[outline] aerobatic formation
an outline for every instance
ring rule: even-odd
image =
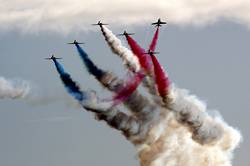
[[[91,58],[79,44],[83,44],[76,41],[69,43],[75,45],[81,59],[89,74],[94,76],[99,83],[105,88],[113,93],[112,99],[108,100],[100,99],[97,95],[95,91],[85,91],[80,88],[53,55],[50,59],[53,60],[62,82],[67,90],[81,105],[86,110],[94,113],[98,120],[104,121],[111,127],[120,131],[137,148],[138,156],[141,166],[228,166],[232,165],[231,160],[233,156],[233,151],[238,145],[241,139],[239,131],[228,125],[220,116],[210,115],[205,103],[199,100],[195,95],[191,95],[187,90],[178,88],[170,81],[168,76],[157,59],[155,50],[161,24],[167,24],[159,20],[151,25],[156,25],[156,30],[149,48],[143,49],[131,36],[132,34],[125,32],[119,35],[124,35],[130,49],[123,46],[121,40],[115,35],[100,21],[95,25],[99,26],[106,42],[114,54],[118,55],[123,61],[129,75],[126,79],[119,78],[110,72],[102,69],[95,65]],[[141,84],[146,89],[149,95],[146,97],[139,92],[138,87]],[[123,104],[126,106],[127,112],[119,110],[118,105]]]

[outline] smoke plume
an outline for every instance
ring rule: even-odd
[[[130,116],[124,113],[113,107],[113,102],[105,102],[99,99],[94,90],[89,92],[85,91],[81,91],[79,87],[77,86],[76,82],[71,79],[70,75],[66,72],[65,71],[62,65],[55,59],[53,59],[53,61],[60,76],[61,80],[69,94],[79,101],[78,102],[82,105],[82,107],[89,111],[94,112],[99,120],[105,120],[110,126],[115,128],[121,131],[126,135],[132,135],[139,132],[139,124],[137,120],[134,116]]]
[[[153,53],[154,52],[157,44],[159,32],[159,25],[156,30],[153,38],[151,43],[149,47],[149,51],[150,49]]]
[[[141,166],[232,166],[231,162],[234,150],[239,144],[241,140],[241,136],[240,132],[227,124],[219,114],[211,115],[204,102],[200,101],[195,95],[190,94],[187,90],[181,89],[170,83],[169,79],[159,62],[153,54],[146,56],[145,51],[129,36],[126,37],[133,52],[122,46],[120,41],[106,27],[100,26],[106,41],[115,54],[118,54],[132,71],[133,76],[126,80],[119,79],[109,72],[104,71],[100,69],[93,63],[85,52],[77,45],[76,45],[80,55],[88,71],[92,75],[105,87],[109,90],[114,92],[113,100],[109,101],[99,99],[95,91],[81,91],[77,85],[71,78],[69,74],[65,72],[62,66],[54,58],[53,60],[63,83],[68,92],[88,111],[92,112],[96,115],[97,119],[105,121],[109,126],[120,131],[137,149]],[[137,88],[145,75],[156,83],[159,93],[150,93],[151,97],[157,96],[164,98],[164,104],[160,103],[156,100],[152,101],[140,94]],[[150,46],[154,51],[157,41],[159,28],[157,29]],[[124,103],[129,110],[119,110],[116,103]],[[156,85],[152,84],[146,88],[150,89]]]
[[[83,62],[87,68],[88,72],[92,74],[92,75],[96,77],[96,79],[100,79],[104,74],[105,72],[103,71],[94,64],[89,58],[88,54],[77,44],[75,44],[76,47],[80,56],[81,57]]]
[[[129,45],[132,51],[138,58],[141,66],[147,75],[143,81],[143,85],[148,91],[152,96],[153,100],[159,104],[161,104],[161,102],[158,96],[158,92],[155,85],[155,81],[154,70],[152,60],[148,54],[146,52],[133,38],[128,35],[126,35],[126,38]],[[155,47],[157,43],[157,37],[156,37],[157,33],[155,33],[156,35],[154,35],[153,39],[150,45],[150,47],[153,46]]]
[[[64,70],[63,66],[59,63],[58,63],[56,59],[53,59],[53,61],[59,74],[62,81],[65,87],[70,94],[76,99],[81,102],[84,98],[84,96],[76,82],[75,82],[72,80],[70,75],[64,71]]]
[[[107,110],[111,108],[112,104],[112,102],[106,102],[99,100],[96,96],[94,91],[90,91],[90,92],[80,90],[80,88],[75,81],[71,78],[70,74],[66,73],[62,65],[55,59],[53,59],[53,61],[57,70],[58,74],[59,73],[61,80],[64,85],[64,86],[68,93],[72,96],[85,108],[89,110],[91,109],[100,110]]]
[[[139,45],[133,38],[128,35],[126,35],[126,38],[129,45],[131,49],[135,56],[136,55],[138,58],[139,62],[141,66],[147,73],[151,72],[152,68],[152,63],[150,57],[147,55],[145,50],[139,46]]]
[[[77,49],[81,58],[89,73],[95,77],[103,86],[114,93],[113,97],[110,101],[112,100],[114,105],[120,104],[122,102],[133,112],[138,112],[142,109],[140,108],[142,107],[138,106],[138,102],[144,103],[149,102],[136,90],[142,80],[145,76],[141,71],[134,73],[129,73],[133,75],[129,77],[124,80],[119,79],[111,73],[103,70],[96,66],[85,51],[77,44],[76,45]]]
[[[169,109],[160,109],[160,116],[153,121],[149,122],[153,127],[148,129],[146,136],[147,139],[141,143],[137,144],[141,166],[164,166],[168,165],[181,166],[183,165],[188,166],[230,166],[231,164],[232,153],[239,143],[241,139],[241,136],[239,132],[227,124],[219,117],[213,117],[208,114],[206,107],[203,102],[199,101],[195,96],[189,94],[184,90],[179,89],[175,87],[171,87],[171,92],[173,100]]]
[[[101,28],[101,30],[106,41],[110,47],[113,52],[114,53],[121,57],[124,62],[124,64],[128,66],[129,69],[136,72],[140,70],[140,65],[136,56],[134,56],[132,52],[128,49],[122,45],[121,41],[108,29],[104,26],[100,26]]]
[[[142,80],[145,76],[143,73],[144,72],[138,72],[133,74],[132,78],[130,78],[124,83],[124,87],[123,87],[118,90],[113,98],[113,99],[115,102],[115,104],[118,104],[124,101],[129,97],[130,97],[133,92],[137,89]]]
[[[154,75],[155,80],[158,90],[158,91],[160,95],[163,99],[164,103],[168,101],[167,97],[169,88],[170,82],[168,77],[164,71],[164,70],[158,61],[154,54],[151,55],[151,56],[154,67]]]
[[[0,99],[10,98],[11,99],[23,98],[25,97],[29,94],[31,85],[30,84],[29,82],[22,80],[13,80],[5,79],[4,77],[0,77]]]

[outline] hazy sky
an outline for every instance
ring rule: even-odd
[[[0,165],[9,166],[48,166],[89,165],[94,166],[103,165],[118,166],[139,165],[134,147],[117,131],[109,128],[105,123],[95,121],[93,115],[76,106],[75,102],[66,92],[52,63],[43,59],[53,53],[58,56],[63,58],[62,62],[64,66],[80,84],[83,89],[95,89],[100,94],[105,92],[93,78],[87,74],[73,46],[64,44],[75,39],[85,42],[84,48],[95,62],[103,68],[120,74],[124,71],[120,59],[109,50],[98,27],[91,27],[88,23],[94,23],[99,20],[97,12],[108,13],[105,17],[108,23],[113,18],[110,11],[104,10],[95,10],[96,4],[87,4],[94,8],[85,17],[84,12],[76,12],[68,17],[67,13],[76,8],[80,11],[85,9],[74,5],[65,8],[65,0],[58,7],[54,0],[52,5],[47,1],[37,1],[33,4],[28,1],[23,6],[13,0],[8,4],[2,4],[1,8],[7,7],[0,12],[0,72],[0,77],[25,79],[32,82],[35,100],[14,100],[6,99],[0,100]],[[226,4],[221,0],[220,5],[208,4],[209,10],[197,12],[197,2],[193,0],[190,4],[183,0],[183,4],[189,4],[193,12],[202,14],[190,14],[187,23],[174,21],[182,16],[179,11],[174,14],[161,12],[162,20],[170,20],[170,24],[161,28],[157,49],[160,53],[157,57],[168,73],[172,82],[176,83],[179,87],[188,89],[205,101],[211,110],[218,110],[227,123],[239,129],[242,133],[244,140],[236,151],[233,163],[238,166],[247,166],[250,161],[248,153],[250,146],[249,138],[250,94],[250,58],[249,53],[250,33],[248,17],[244,17],[244,9],[250,9],[249,2],[242,0],[238,3]],[[109,27],[116,33],[121,33],[124,29],[137,34],[133,37],[146,48],[152,37],[154,30],[150,25],[150,21],[154,21],[158,16],[157,9],[162,7],[162,12],[166,4],[154,5],[154,10],[148,12],[142,20],[144,10],[125,18],[130,4],[126,4],[121,14]],[[14,10],[22,11],[27,14],[27,9],[41,11],[39,4],[44,7],[49,6],[49,11],[53,9],[54,4],[59,11],[59,17],[51,19],[49,14],[43,14],[43,19],[34,19],[32,15],[25,15]],[[153,3],[149,0],[144,7]],[[136,7],[140,5],[138,0]],[[228,11],[227,15],[222,11]],[[197,22],[203,22],[197,26]],[[133,14],[135,9],[131,8]],[[128,20],[128,24],[123,23]],[[61,28],[56,27],[66,26]]]

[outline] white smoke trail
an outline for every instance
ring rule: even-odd
[[[172,86],[171,91],[172,102],[169,110],[158,105],[146,104],[142,110],[133,115],[129,115],[116,109],[115,107],[111,107],[112,104],[107,102],[103,102],[96,96],[95,92],[86,92],[88,97],[85,101],[81,103],[83,107],[90,111],[95,112],[99,120],[104,120],[112,127],[123,132],[122,133],[137,147],[141,166],[231,166],[231,160],[233,156],[233,152],[241,140],[241,136],[238,130],[231,127],[226,123],[219,116],[213,117],[206,112],[207,110],[206,105],[196,97],[188,94],[186,90],[182,90]]]
[[[169,104],[169,108],[174,112],[179,123],[180,123],[188,127],[191,132],[192,134],[193,132],[192,138],[201,144],[210,144],[217,140],[221,138],[223,131],[221,130],[223,130],[220,124],[220,119],[216,117],[212,118],[206,111],[207,109],[205,104],[198,99],[197,98],[197,97],[193,95],[189,95],[187,90],[181,90],[177,88],[173,87],[171,92],[170,97],[173,101]]]
[[[127,48],[122,45],[121,40],[116,37],[109,29],[104,26],[101,26],[101,29],[103,34],[105,38],[105,39],[113,52],[114,53],[121,57],[125,65],[129,66],[127,67],[134,71],[137,72],[140,70],[140,65],[137,57]]]
[[[208,114],[205,104],[199,100],[194,96],[190,95],[185,91],[171,86],[172,99],[173,99],[169,109],[161,108],[150,112],[154,118],[143,122],[141,128],[146,128],[146,134],[140,136],[139,134],[132,139],[130,139],[138,148],[138,152],[141,164],[141,166],[216,166],[230,166],[232,157],[233,156],[232,152],[238,145],[241,139],[241,135],[238,131],[227,124],[219,117],[213,117]],[[138,143],[138,140],[144,140],[142,141]]]
[[[223,137],[219,141],[212,145],[205,145],[197,144],[191,137],[191,133],[181,124],[176,121],[175,116],[170,112],[166,117],[166,118],[162,120],[158,126],[156,124],[155,128],[151,129],[149,136],[155,138],[154,141],[149,141],[144,144],[141,144],[139,148],[139,157],[141,162],[141,166],[205,166],[230,166],[231,164],[232,153],[235,148],[238,144],[240,140],[240,134],[234,129],[230,127],[226,124],[222,122],[220,123],[223,127]]]
[[[104,116],[109,123],[120,131],[122,125],[124,135],[138,148],[138,153],[140,160],[142,166],[195,166],[230,166],[233,151],[238,145],[241,139],[240,133],[222,120],[220,116],[211,116],[207,110],[206,105],[193,95],[191,95],[185,90],[181,90],[171,85],[168,97],[168,101],[166,106],[158,105],[147,104],[138,112],[133,115],[137,116],[130,122],[129,117],[123,114],[117,117],[117,112],[112,112],[112,117],[110,118]],[[102,30],[105,38],[114,52],[119,55],[119,50],[117,50],[119,44],[115,44],[115,40],[108,36],[107,34],[113,34],[103,27]],[[127,133],[130,127],[139,131],[137,132]],[[115,118],[119,120],[114,123],[109,120]],[[132,60],[129,58],[126,63]]]
[[[113,52],[122,58],[123,61],[126,66],[136,72],[140,70],[140,64],[138,59],[132,52],[132,51],[122,45],[121,40],[114,35],[111,30],[110,30],[104,26],[101,26],[101,29],[105,39]],[[155,83],[150,74],[149,72],[149,75],[144,78],[142,82],[143,86],[148,90],[152,97],[154,101],[158,103],[159,104],[161,103],[160,99],[158,96],[156,86],[153,84]]]
[[[26,81],[22,80],[13,80],[5,79],[4,77],[0,77],[0,99],[10,98],[11,99],[23,98],[27,96],[29,94],[30,90],[30,83]]]
[[[57,92],[56,94],[54,90],[53,94],[52,92],[41,87],[38,87],[34,82],[20,79],[7,79],[3,77],[0,77],[0,99],[23,99],[31,106],[35,106],[46,105],[61,101],[65,104],[65,106],[72,108],[80,108],[80,104],[71,98],[65,93]]]

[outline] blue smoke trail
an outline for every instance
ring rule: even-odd
[[[53,61],[55,64],[57,70],[60,75],[61,80],[63,83],[68,92],[69,93],[76,99],[80,102],[85,98],[84,94],[81,91],[79,87],[76,83],[77,82],[74,82],[68,73],[66,73],[62,65],[55,59],[53,59]]]
[[[105,73],[105,72],[97,67],[91,60],[86,52],[77,44],[74,45],[77,47],[77,50],[85,65],[89,73],[93,75],[98,79],[100,79]]]

